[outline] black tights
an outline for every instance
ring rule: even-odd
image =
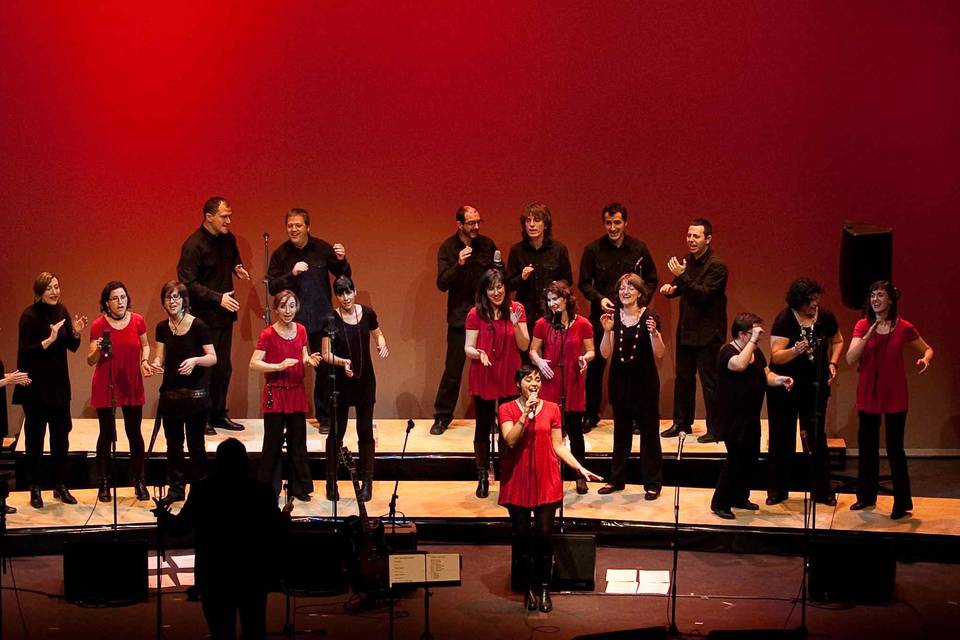
[[[555,515],[559,503],[549,503],[530,508],[507,505],[512,527],[513,542],[517,556],[528,558],[528,579],[531,585],[548,586],[551,580],[553,556],[552,537]]]
[[[130,476],[132,480],[143,480],[145,451],[141,428],[143,407],[139,405],[121,406],[125,432],[128,440],[130,453]],[[99,424],[99,434],[96,447],[96,465],[99,477],[102,482],[111,472],[111,453],[112,445],[116,437],[116,422],[115,411],[111,408],[97,408],[97,413]]]

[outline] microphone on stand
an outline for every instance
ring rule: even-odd
[[[111,331],[105,329],[102,336],[100,345],[101,355],[102,358],[107,359],[111,356],[112,352]]]
[[[270,240],[270,233],[265,231],[262,235],[264,241],[267,242]]]
[[[494,251],[493,258],[493,266],[501,271],[504,270],[504,264],[502,260],[502,252],[498,249]]]

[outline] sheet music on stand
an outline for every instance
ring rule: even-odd
[[[389,559],[389,586],[401,585],[426,587],[461,586],[462,556],[457,553],[422,553],[390,554]]]

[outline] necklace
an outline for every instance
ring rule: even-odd
[[[297,332],[296,327],[292,323],[288,326],[284,326],[278,322],[273,325],[275,331],[283,340],[290,341],[296,338]]]
[[[353,308],[354,323],[350,325],[356,327],[357,343],[357,353],[359,358],[355,360],[353,354],[352,341],[347,329],[348,323],[344,321],[342,309],[338,309],[338,314],[344,327],[344,337],[346,344],[348,354],[354,374],[353,378],[360,378],[363,372],[363,342],[359,324],[360,318],[358,305],[354,303]]]
[[[178,332],[179,327],[185,317],[186,313],[181,313],[178,319],[175,324],[172,319],[168,318],[168,323],[174,336],[180,335]]]
[[[621,308],[619,316],[620,321],[617,327],[617,347],[620,363],[627,363],[633,361],[636,356],[637,347],[640,341],[640,332],[638,328],[640,324],[640,319],[645,309],[639,311],[636,322],[628,326],[624,321],[624,310]],[[626,335],[625,328],[631,328],[635,330],[632,332],[633,338],[629,347],[625,349]]]

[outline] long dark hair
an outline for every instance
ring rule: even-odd
[[[490,322],[494,321],[494,307],[487,294],[487,289],[498,283],[503,284],[506,290],[506,286],[503,273],[498,269],[488,269],[482,276],[479,282],[475,298],[476,306],[478,314],[482,320]],[[505,290],[504,299],[499,308],[501,318],[505,318],[509,317],[511,310],[511,301],[507,291]]]
[[[877,319],[870,303],[870,296],[874,291],[881,290],[886,292],[890,301],[890,305],[887,314],[887,319],[892,322],[896,321],[898,317],[898,303],[900,296],[900,291],[894,287],[890,281],[880,280],[871,284],[863,312],[869,323],[873,324]]]

